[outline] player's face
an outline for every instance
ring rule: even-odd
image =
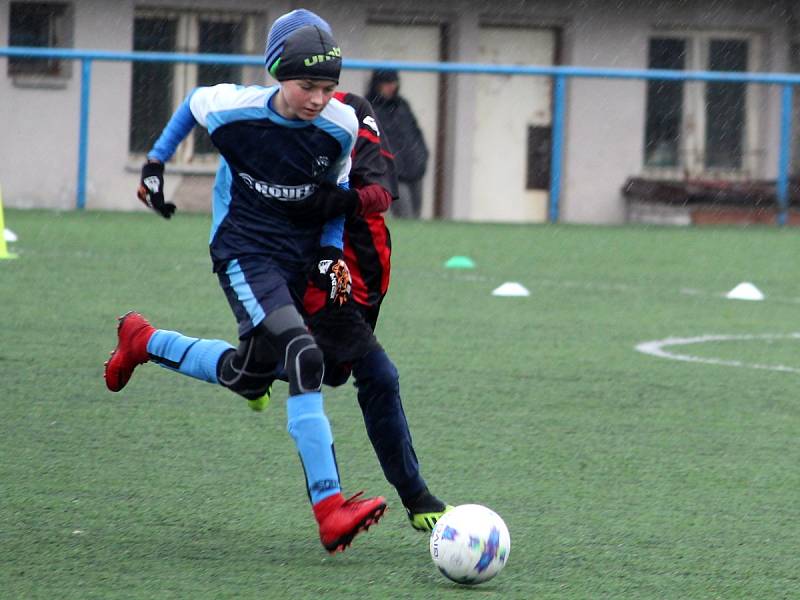
[[[295,80],[288,80],[281,83],[281,89],[279,95],[279,111],[284,117],[292,119],[311,120],[317,117],[329,102],[336,88],[336,82],[321,80],[299,79]]]

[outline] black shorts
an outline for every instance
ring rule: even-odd
[[[353,363],[370,352],[381,348],[370,324],[367,319],[366,308],[353,301],[349,301],[341,306],[328,306],[307,318],[307,323],[317,343],[324,355],[326,364],[331,365],[337,365]]]

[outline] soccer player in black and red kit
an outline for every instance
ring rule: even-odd
[[[430,531],[438,519],[449,507],[431,493],[421,475],[401,401],[398,371],[374,335],[381,303],[388,290],[390,275],[391,239],[383,215],[397,195],[397,182],[390,146],[381,132],[371,105],[362,96],[338,91],[334,97],[355,109],[359,125],[350,174],[351,190],[345,190],[331,186],[320,191],[312,201],[317,203],[315,210],[303,213],[331,216],[345,213],[344,258],[352,279],[350,302],[332,304],[320,287],[308,286],[304,299],[308,325],[325,357],[325,384],[336,386],[345,383],[352,372],[367,432],[387,480],[395,487],[405,507],[412,526],[420,531]]]

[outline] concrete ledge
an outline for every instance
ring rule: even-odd
[[[626,205],[627,222],[663,225],[737,225],[776,224],[778,212],[774,181],[734,181],[689,179],[680,181],[672,180],[652,180],[641,178],[629,178],[622,190]],[[800,226],[800,182],[793,180],[790,185],[790,203],[794,208],[789,211],[787,225]]]

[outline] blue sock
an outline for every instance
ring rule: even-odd
[[[328,419],[323,410],[323,401],[321,392],[313,392],[289,397],[287,403],[288,431],[295,441],[305,472],[308,492],[312,505],[341,491],[338,470],[333,449],[333,437]]]
[[[227,351],[234,348],[228,343],[221,340],[210,340],[187,337],[177,332],[158,329],[150,338],[147,345],[147,350],[153,361],[164,367],[210,383],[218,383],[217,376],[217,365],[221,356]]]

